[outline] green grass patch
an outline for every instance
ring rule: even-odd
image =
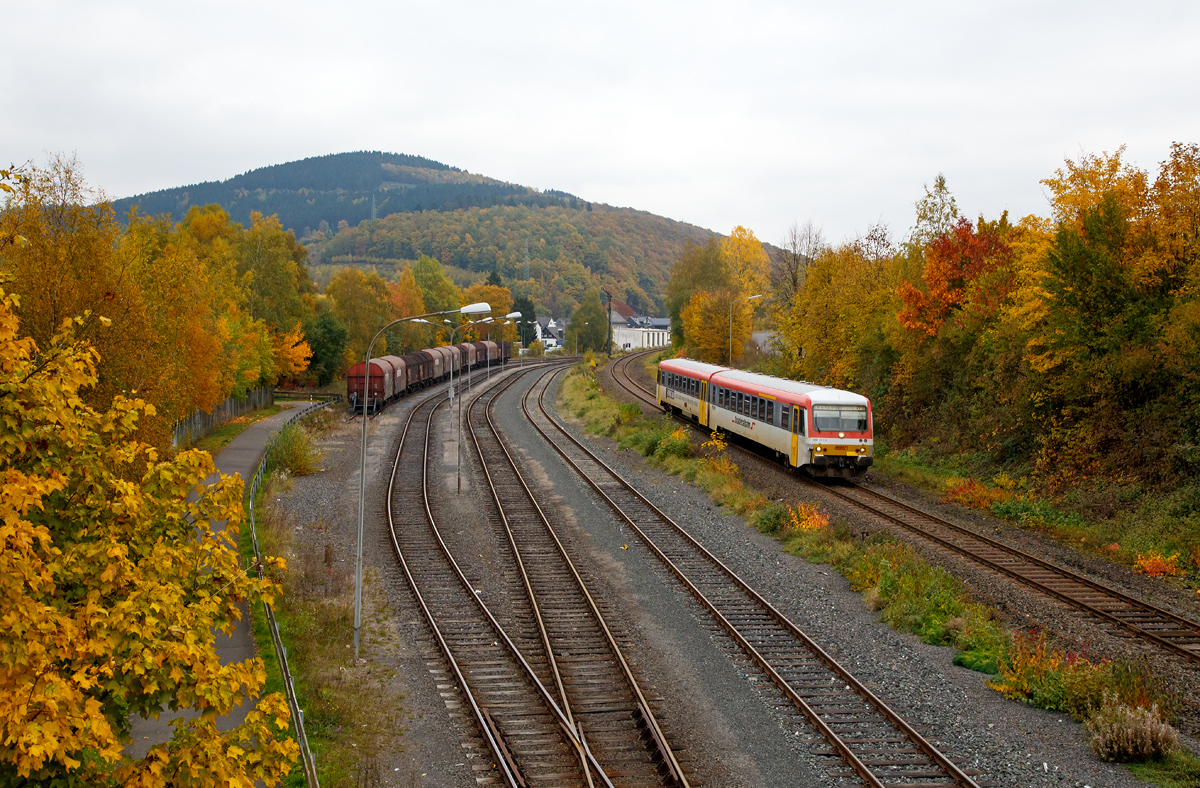
[[[1139,779],[1164,788],[1194,788],[1200,784],[1200,758],[1183,748],[1178,748],[1165,757],[1140,763],[1126,764],[1125,768]]]
[[[890,452],[883,441],[878,441],[874,471],[898,480],[944,494],[948,500],[979,508],[1031,530],[1035,530],[1082,551],[1099,555],[1152,575],[1172,577],[1175,582],[1187,588],[1200,589],[1200,481],[1191,481],[1174,490],[1146,489],[1132,481],[1085,480],[1063,493],[1052,496],[1039,489],[1029,476],[1012,476],[980,454],[939,455],[913,448]],[[1167,569],[1157,573],[1147,566]]]
[[[276,403],[270,406],[256,410],[230,420],[226,422],[196,442],[192,448],[203,450],[215,455],[230,442],[248,428],[257,422],[278,414],[283,410],[295,406],[289,403],[285,404]]]

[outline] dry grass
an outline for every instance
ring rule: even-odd
[[[1114,695],[1105,693],[1100,709],[1084,723],[1089,736],[1089,746],[1102,760],[1121,762],[1142,761],[1165,757],[1178,746],[1178,735],[1174,728],[1161,718],[1157,705],[1152,705],[1149,709],[1132,707],[1124,703]]]
[[[289,569],[283,579],[284,590],[275,608],[305,717],[305,728],[316,759],[321,785],[327,788],[371,788],[384,784],[383,759],[400,751],[403,724],[402,699],[391,686],[394,670],[375,661],[373,657],[388,648],[391,634],[386,620],[387,600],[378,578],[371,570],[364,575],[362,660],[355,662],[352,649],[354,585],[350,561],[339,555],[334,540],[317,538],[301,545],[291,538],[297,524],[272,504],[290,482],[278,472],[268,479],[259,512],[258,534],[263,552],[287,557]],[[327,534],[327,523],[306,523],[308,533]],[[292,775],[289,784],[304,785],[301,775]]]

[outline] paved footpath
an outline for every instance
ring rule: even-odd
[[[302,403],[249,426],[214,457],[217,472],[229,475],[240,475],[248,487],[263,455],[268,440],[288,422],[320,403]],[[157,720],[132,716],[132,741],[126,748],[125,753],[135,759],[144,757],[151,746],[168,741],[172,735],[171,721],[178,718],[188,718],[197,716],[192,709],[168,710],[162,712]],[[257,655],[248,609],[243,605],[242,616],[230,636],[216,631],[216,648],[222,664],[239,662]],[[228,730],[241,724],[249,710],[249,704],[242,704],[217,721],[218,730]],[[210,483],[218,479],[215,474],[205,481]],[[245,527],[250,527],[246,519]]]

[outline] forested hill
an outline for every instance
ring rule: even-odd
[[[235,221],[249,226],[251,211],[277,215],[282,225],[302,237],[318,229],[323,221],[333,228],[342,220],[353,226],[362,221],[395,213],[506,205],[578,207],[585,204],[571,195],[552,191],[544,192],[474,174],[419,156],[365,151],[327,155],[261,168],[219,182],[213,181],[138,195],[115,201],[113,207],[121,218],[136,204],[143,215],[167,214],[177,222],[192,205],[221,204]]]
[[[642,211],[590,203],[563,192],[537,190],[475,174],[418,156],[375,152],[353,152],[328,155],[257,169],[221,182],[207,182],[114,201],[114,208],[123,218],[135,204],[142,215],[168,214],[178,222],[190,207],[219,203],[236,222],[249,227],[251,211],[277,215],[283,227],[292,230],[309,251],[309,270],[320,287],[345,265],[372,266],[387,278],[423,254],[459,269],[468,282],[496,270],[512,287],[514,294],[531,297],[541,310],[568,315],[588,288],[601,286],[644,313],[661,314],[670,265],[689,241],[702,245],[714,232]]]
[[[495,270],[515,295],[532,299],[540,309],[558,315],[568,315],[590,287],[601,287],[645,314],[661,314],[671,265],[689,241],[702,246],[713,232],[645,212],[587,204],[577,208],[558,206],[534,207],[504,205],[460,210],[394,214],[377,220],[344,227],[330,237],[319,231],[301,240],[308,248],[310,269],[320,285],[345,264],[372,265],[385,274],[425,254],[477,278]]]

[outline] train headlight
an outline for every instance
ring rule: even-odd
[[[823,449],[821,446],[817,446],[815,449],[816,452],[820,452],[824,450]]]
[[[839,438],[843,438],[845,437],[845,433],[843,432],[839,432],[838,435]]]
[[[866,450],[866,448],[862,446],[860,446],[857,450],[859,454],[865,454]]]

